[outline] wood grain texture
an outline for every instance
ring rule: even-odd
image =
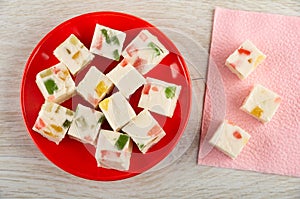
[[[197,134],[192,144],[182,157],[166,168],[153,172],[148,172],[129,179],[113,182],[98,182],[86,180],[73,176],[56,167],[42,155],[28,136],[22,119],[19,100],[20,84],[25,63],[34,47],[43,36],[57,25],[66,20],[80,14],[90,12],[108,10],[124,12],[138,16],[161,28],[167,28],[183,32],[208,51],[210,42],[214,6],[289,15],[299,16],[300,10],[300,4],[299,0],[279,1],[270,1],[246,0],[241,3],[237,1],[226,1],[222,0],[212,1],[183,0],[179,1],[173,0],[165,1],[161,0],[149,1],[128,0],[124,1],[83,1],[73,0],[63,2],[54,0],[52,1],[0,0],[0,45],[2,50],[0,54],[0,66],[2,72],[0,78],[0,198],[134,198],[241,198],[300,198],[300,179],[290,177],[200,166],[196,165],[199,135]],[[196,71],[201,71],[200,75],[191,69],[191,75],[193,79],[193,84],[200,92],[198,98],[201,98],[201,89],[203,92],[203,80],[205,68],[205,60],[197,62],[197,57],[191,52],[186,51],[189,63],[196,67]],[[199,124],[195,124],[195,128],[199,128]],[[186,130],[193,131],[194,127]]]

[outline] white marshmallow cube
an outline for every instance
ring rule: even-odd
[[[245,42],[241,44],[241,46],[230,55],[227,59],[225,65],[234,73],[241,79],[244,79],[253,72],[256,68],[266,57],[251,41],[247,40]]]
[[[59,104],[72,97],[75,93],[76,89],[75,84],[66,66],[62,63],[59,63],[55,65],[40,72],[36,75],[36,79],[35,81],[38,87],[46,100],[54,102]]]
[[[174,113],[181,89],[181,86],[162,81],[157,79],[151,78],[147,77],[149,78],[146,78],[146,83],[143,88],[143,89],[138,105],[138,107],[144,108],[156,113],[167,116],[168,117],[172,117]]]
[[[84,143],[88,143],[92,145],[96,145],[98,136],[102,123],[105,119],[104,114],[100,112],[85,106],[78,104],[74,117],[73,121],[68,132],[68,135],[72,138]]]
[[[84,78],[80,81],[77,87],[77,92],[87,101],[96,108],[101,100],[105,97],[107,93],[108,93],[112,90],[114,85],[113,84],[103,73],[94,66],[92,66],[86,74]]]
[[[65,136],[69,128],[74,116],[74,112],[60,105],[46,100],[44,104],[43,104],[39,113],[36,121],[32,129],[43,136],[49,140],[54,142],[58,145],[60,142]]]
[[[105,130],[101,130],[99,134],[99,136],[97,144],[95,156],[97,163],[98,167],[101,167],[109,169],[114,169],[118,170],[123,171],[129,170],[130,165],[130,161],[132,150],[132,141],[131,141],[129,136],[128,135],[117,132]]]
[[[64,64],[63,63],[59,63],[55,65],[40,72],[36,75],[36,83],[42,94],[45,99],[46,100],[51,101],[57,103],[61,103],[66,100],[72,97],[75,93],[76,89],[75,84],[68,70]]]
[[[122,128],[122,132],[123,131],[129,135],[136,144],[141,152],[145,154],[148,150],[150,148],[162,139],[166,134],[155,119],[153,117],[147,110],[144,110],[141,112],[135,117],[125,126]]]
[[[86,66],[93,60],[94,56],[82,43],[74,34],[71,34],[68,38],[55,49],[53,53],[58,60],[66,65],[71,73],[71,74],[75,75]]]
[[[152,34],[147,30],[142,30],[131,42],[122,52],[122,56],[139,71],[143,75],[147,73],[162,61],[163,58],[167,56],[169,52],[158,39],[157,37]]]
[[[276,112],[281,102],[281,97],[277,94],[261,85],[258,84],[254,86],[252,90],[248,96],[244,101],[242,107],[241,105],[241,110],[242,110],[264,123],[271,121],[271,120],[273,116]]]
[[[226,121],[224,121],[219,127],[209,142],[211,144],[224,153],[230,157],[234,159],[235,158],[239,155],[242,150],[247,143],[251,136],[244,130],[238,126],[230,122]]]
[[[105,99],[99,103],[99,106],[101,110],[104,114],[108,122],[113,130],[116,131],[120,130],[123,126],[127,124],[130,120],[136,116],[135,112],[129,103],[123,95],[119,92],[116,93]]]
[[[125,42],[126,35],[125,33],[108,27],[97,24],[96,25],[91,45],[90,50],[92,53],[111,59],[118,61],[119,61],[123,46],[124,40]]]
[[[128,98],[132,94],[140,87],[146,82],[144,77],[129,63],[124,59],[123,59],[121,63],[120,63],[106,75],[114,84],[125,97]]]

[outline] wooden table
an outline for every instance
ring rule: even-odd
[[[196,164],[199,138],[198,133],[186,152],[171,165],[155,172],[148,172],[126,180],[111,182],[101,182],[85,180],[71,175],[58,168],[46,159],[38,150],[28,135],[21,115],[19,94],[22,75],[25,63],[34,47],[45,34],[62,22],[77,15],[90,12],[108,10],[124,12],[138,16],[161,28],[167,28],[184,32],[208,51],[210,43],[214,6],[297,16],[300,16],[300,4],[299,0],[279,1],[270,1],[246,0],[241,2],[227,0],[210,1],[184,0],[180,1],[172,0],[139,1],[135,0],[119,1],[80,1],[76,0],[60,2],[56,1],[0,0],[0,44],[1,48],[0,59],[1,74],[0,79],[0,170],[0,198],[85,198],[213,198],[300,198],[300,178],[263,174],[254,172],[233,170],[200,166]],[[203,88],[203,81],[192,69],[191,74],[195,88],[199,90],[199,97]],[[195,124],[198,129],[199,124]]]

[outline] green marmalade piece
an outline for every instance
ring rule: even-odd
[[[80,128],[84,128],[84,129],[88,127],[88,124],[86,120],[83,116],[79,116],[81,117],[78,117],[75,121],[76,126]]]
[[[113,43],[114,44],[119,46],[120,45],[119,38],[118,40],[117,36],[113,36],[111,39],[111,40]]]
[[[105,116],[103,115],[99,118],[98,123],[102,124],[105,119]]]
[[[171,99],[175,96],[176,88],[175,86],[169,86],[171,87],[167,87],[165,90],[165,95],[167,99]]]
[[[72,116],[74,115],[74,112],[68,109],[67,108],[66,113],[67,115]]]
[[[148,44],[148,48],[149,47],[155,51],[155,56],[160,56],[161,53],[163,53],[163,50],[156,45],[155,43],[151,42]]]
[[[127,135],[123,135],[121,134],[115,144],[115,146],[119,149],[117,150],[122,150],[128,141],[129,137]]]
[[[63,124],[64,129],[65,128],[69,128],[69,127],[71,123],[72,122],[66,119],[64,123]]]
[[[53,74],[51,69],[49,69],[51,68],[47,69],[40,73],[40,77],[43,78],[44,78]]]
[[[113,56],[116,61],[119,61],[120,57],[118,50],[117,49],[113,51]]]
[[[45,81],[44,84],[48,93],[51,95],[55,92],[54,91],[58,90],[58,87],[53,79],[49,79]]]
[[[106,29],[101,29],[101,32],[104,36],[106,40],[106,43],[110,44],[111,42],[111,40]]]
[[[140,150],[141,150],[146,146],[144,144],[137,144]]]

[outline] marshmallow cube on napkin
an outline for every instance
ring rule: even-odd
[[[155,144],[161,140],[166,134],[159,124],[147,110],[143,110],[125,126],[121,130],[128,134],[137,145],[140,151],[145,154],[148,150],[150,148]]]
[[[250,138],[250,135],[244,130],[238,126],[228,121],[224,121],[219,127],[209,142],[211,144],[230,157],[234,159],[235,158],[239,155],[243,148],[247,143]]]
[[[140,87],[144,84],[146,83],[146,81],[144,77],[129,63],[124,58],[121,63],[120,63],[112,70],[107,74],[106,75],[115,85],[123,95],[127,98],[132,94]]]
[[[118,61],[119,61],[123,46],[124,40],[125,42],[126,35],[125,33],[108,27],[97,24],[96,25],[91,45],[90,50],[93,53],[104,57]]]
[[[98,136],[102,123],[105,119],[104,114],[100,112],[85,106],[78,104],[74,117],[73,121],[68,132],[68,135],[72,138],[84,143],[88,143],[94,145],[96,145]]]
[[[272,118],[279,106],[281,101],[281,97],[277,94],[261,85],[257,84],[253,88],[241,107],[241,109],[257,119],[264,123],[269,122]]]
[[[86,66],[93,60],[94,56],[74,34],[71,34],[68,38],[55,49],[53,53],[58,60],[63,63],[67,66],[72,75],[75,75]]]
[[[130,161],[132,150],[132,142],[129,136],[125,134],[117,132],[106,130],[101,130],[99,134],[99,136],[96,149],[95,158],[97,162],[98,167],[101,167],[110,169],[114,169],[122,171],[128,170],[130,165]]]
[[[82,97],[96,108],[101,100],[105,97],[107,93],[108,93],[112,90],[114,86],[112,82],[99,70],[94,66],[92,66],[86,74],[84,78],[80,81],[77,87],[77,91]]]
[[[58,145],[63,138],[64,138],[69,128],[74,116],[74,112],[60,105],[46,100],[44,104],[42,106],[37,119],[32,129],[40,134],[49,140],[54,142]]]
[[[143,75],[147,73],[163,60],[163,58],[169,54],[169,52],[158,39],[157,37],[153,35],[147,30],[142,30],[132,41],[124,50],[122,53],[122,56],[139,71]]]
[[[76,89],[75,84],[68,70],[64,64],[63,63],[59,63],[55,65],[40,72],[36,75],[36,83],[41,92],[45,99],[46,100],[51,101],[57,103],[61,103],[66,100],[72,97],[75,93]]]
[[[266,57],[251,41],[247,40],[246,41],[242,43],[240,47],[231,54],[227,59],[225,65],[235,74],[241,79],[244,79],[254,71],[255,69]]]
[[[117,92],[100,102],[99,105],[100,108],[104,114],[107,120],[111,127],[114,131],[118,131],[132,119],[136,116],[136,114],[130,104],[123,95],[119,92]]]

